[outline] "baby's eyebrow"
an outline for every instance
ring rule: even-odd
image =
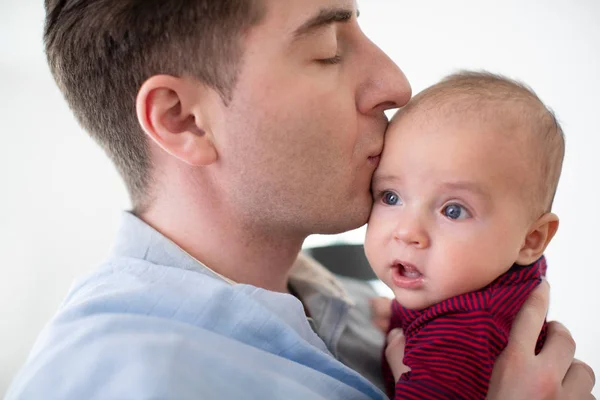
[[[400,181],[399,177],[395,175],[383,175],[375,174],[372,179],[372,184],[379,184],[389,182],[396,182],[396,183]]]
[[[469,181],[454,181],[450,182],[445,182],[441,184],[442,188],[449,190],[459,190],[472,192],[480,195],[484,197],[490,197],[489,192],[483,187],[475,182]]]

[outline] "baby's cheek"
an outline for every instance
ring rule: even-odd
[[[386,246],[384,238],[386,230],[385,225],[379,218],[372,216],[371,220],[367,226],[367,230],[364,243],[365,253],[368,258],[374,257],[376,258]]]
[[[369,263],[377,275],[378,273],[378,268],[379,262],[377,255],[381,253],[381,250],[374,248],[374,243],[377,243],[372,239],[372,235],[367,234],[364,245],[365,254]]]
[[[486,280],[487,266],[485,259],[480,257],[480,249],[472,246],[467,249],[462,249],[459,251],[448,251],[446,254],[446,261],[441,262],[443,270],[439,275],[439,279],[437,283],[437,290],[443,294],[443,298],[453,297],[474,290],[481,289],[480,284]]]

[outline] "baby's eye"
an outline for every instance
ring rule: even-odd
[[[470,215],[468,211],[462,206],[458,204],[450,204],[446,206],[445,206],[443,210],[443,214],[450,219],[455,220],[465,219],[470,217]]]
[[[384,191],[381,196],[383,203],[387,205],[396,205],[400,203],[401,203],[399,196],[393,192],[389,191]]]

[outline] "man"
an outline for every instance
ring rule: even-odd
[[[313,233],[336,233],[365,224],[371,207],[370,180],[381,152],[387,120],[383,111],[403,106],[410,97],[410,86],[400,70],[363,34],[358,26],[356,4],[351,0],[133,0],[105,1],[47,0],[45,42],[52,73],[81,124],[108,151],[128,186],[134,211],[126,214],[112,257],[98,270],[74,287],[52,323],[40,336],[27,363],[9,390],[8,398],[201,398],[370,399],[385,398],[382,392],[362,376],[335,359],[333,355],[367,375],[379,354],[360,324],[365,315],[337,280],[312,261],[301,258],[293,269],[304,238]],[[493,371],[490,399],[588,398],[595,379],[589,367],[573,361],[574,345],[568,331],[558,324],[552,325],[546,347],[537,358],[532,351],[547,308],[547,286],[543,286],[522,310],[508,346]]]

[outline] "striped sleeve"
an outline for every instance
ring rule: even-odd
[[[495,325],[493,316],[486,310],[476,310],[467,312],[442,315],[430,321],[414,336],[411,346],[405,350],[404,364],[410,367],[411,371],[401,376],[395,387],[395,399],[485,399],[489,382],[495,360],[506,344],[507,338]]]

